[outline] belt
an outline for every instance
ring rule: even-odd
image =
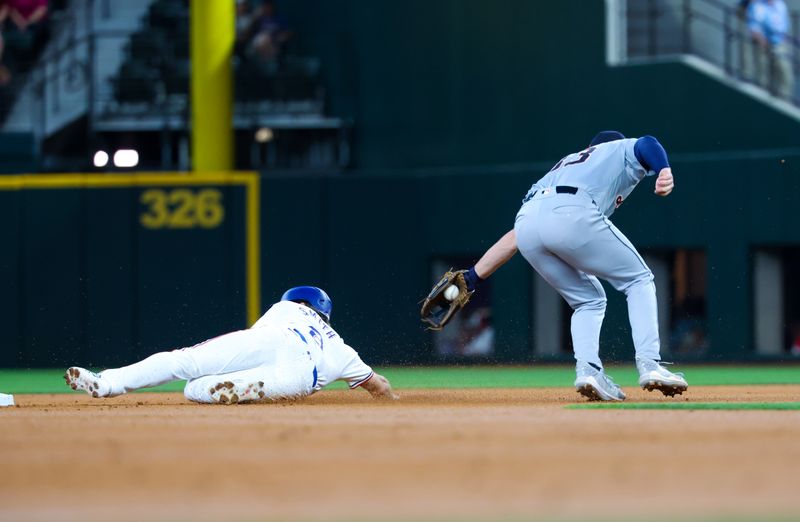
[[[577,187],[567,186],[556,186],[555,189],[556,193],[561,194],[567,193],[568,194],[573,194],[573,195],[577,193],[579,189]],[[523,203],[525,203],[532,199],[539,191],[534,191],[533,193],[529,193],[523,200]]]
[[[567,186],[556,186],[556,192],[560,194],[564,193],[573,194],[573,195],[577,193],[578,192],[578,188],[577,187]]]

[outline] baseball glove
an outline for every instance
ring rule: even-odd
[[[422,322],[428,325],[427,330],[441,330],[451,319],[456,313],[468,303],[474,291],[469,290],[464,277],[466,270],[453,271],[451,267],[434,286],[422,304],[421,317]],[[446,290],[454,285],[458,290],[458,294],[454,296],[445,296]]]

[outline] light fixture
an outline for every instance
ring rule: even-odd
[[[274,134],[271,128],[263,127],[257,130],[254,137],[255,141],[261,143],[265,143],[270,141],[274,138]]]
[[[128,168],[137,166],[139,162],[139,155],[137,151],[133,149],[119,149],[114,154],[113,160],[116,167]]]
[[[102,168],[107,166],[109,159],[108,153],[102,150],[98,150],[94,155],[93,159],[93,163],[96,168]]]

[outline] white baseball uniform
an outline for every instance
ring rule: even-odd
[[[133,365],[101,372],[101,376],[111,384],[111,396],[176,380],[187,380],[184,395],[193,402],[212,403],[209,388],[222,381],[246,384],[263,381],[265,395],[270,399],[293,398],[309,395],[337,380],[346,380],[352,390],[372,378],[373,371],[314,310],[304,305],[288,301],[282,301],[275,304],[249,329],[229,333],[186,348],[155,354]]]

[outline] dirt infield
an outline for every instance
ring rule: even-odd
[[[624,518],[658,520],[713,517],[717,520],[794,516],[800,513],[800,485],[796,469],[800,460],[800,411],[785,411],[570,410],[563,407],[580,401],[572,389],[500,389],[403,391],[399,403],[377,403],[361,392],[329,391],[295,403],[212,406],[190,405],[180,394],[135,394],[104,401],[81,395],[17,395],[19,407],[0,409],[2,476],[0,515],[1,520],[316,520],[459,520]],[[682,401],[797,401],[800,386],[694,387]],[[664,401],[660,396],[626,388],[630,400]]]

